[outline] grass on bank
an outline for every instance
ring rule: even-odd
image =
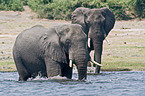
[[[113,70],[130,70],[145,71],[145,48],[144,44],[145,36],[145,32],[140,30],[137,30],[123,29],[124,31],[113,31],[111,33],[108,37],[108,38],[111,42],[111,45],[108,45],[104,40],[104,46],[102,62],[103,65],[102,70],[110,71]],[[122,24],[127,23],[129,23],[129,22],[130,21],[122,23]],[[133,29],[132,26],[131,29]],[[120,24],[119,22],[118,25]],[[129,30],[127,31],[124,30]],[[136,26],[138,26],[137,24]],[[130,23],[131,24],[131,21]],[[142,23],[143,25],[143,22]]]
[[[16,71],[16,69],[15,65],[13,61],[0,61],[0,71],[3,72],[12,72]]]
[[[111,61],[107,60],[101,63],[103,63],[102,71],[145,71],[145,66],[144,62],[140,61],[128,60],[129,61],[121,60],[119,61],[114,59],[114,60]]]

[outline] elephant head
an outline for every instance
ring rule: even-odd
[[[89,46],[89,51],[92,50],[94,50],[94,60],[99,63],[101,63],[101,58],[103,46],[103,41],[107,35],[108,35],[110,31],[114,26],[115,22],[115,18],[113,13],[108,9],[110,8],[103,7],[105,8],[97,9],[92,9],[81,7],[73,11],[71,19],[72,21],[72,23],[80,24],[83,28],[84,32],[87,34],[89,43],[87,44],[91,44],[87,46]],[[100,67],[96,67],[96,73],[99,73],[100,71]]]
[[[55,30],[59,38],[59,44],[61,45],[56,48],[60,48],[62,49],[58,50],[55,52],[56,54],[62,52],[62,54],[58,56],[54,56],[58,58],[66,57],[68,62],[65,62],[67,65],[68,63],[71,68],[73,63],[74,64],[77,66],[78,72],[79,80],[86,79],[87,73],[87,64],[89,60],[90,57],[89,54],[87,47],[87,37],[85,33],[83,32],[82,27],[78,24],[66,24],[68,25],[64,25],[55,27]],[[65,60],[62,60],[58,62],[62,62]]]

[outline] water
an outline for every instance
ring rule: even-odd
[[[40,78],[39,76],[33,80],[29,80],[25,82],[19,82],[18,80],[18,76],[17,72],[12,72],[4,73],[0,72],[0,96],[46,96],[145,96],[145,71],[137,71],[133,72],[103,72],[99,75],[88,75],[86,81],[78,81],[77,78],[77,74],[75,73],[74,72],[72,80],[70,80],[63,78],[58,77],[52,78],[46,79],[48,78]]]

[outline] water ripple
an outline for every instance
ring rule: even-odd
[[[41,96],[39,95],[46,96],[92,96],[145,96],[144,89],[145,91],[145,71],[133,71],[131,72],[102,72],[101,74],[97,75],[92,75],[92,74],[87,76],[87,80],[85,81],[81,81],[77,80],[77,74],[73,74],[73,79],[68,79],[60,77],[50,78],[42,78],[38,76],[37,78],[33,79],[29,79],[28,81],[24,82],[22,82],[18,81],[18,76],[17,72],[9,72],[4,73],[0,72],[0,96],[4,95],[9,96],[21,96],[25,95],[34,96]]]

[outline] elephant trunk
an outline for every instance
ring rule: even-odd
[[[78,74],[79,78],[77,79],[81,80],[85,80],[87,77],[87,67],[78,66],[77,69],[78,67]]]
[[[100,44],[96,44],[95,48],[93,49],[95,50],[94,55],[94,59],[97,63],[101,64],[102,52],[103,42],[101,43],[100,41]],[[96,75],[98,73],[100,73],[100,66],[97,66],[95,71]]]
[[[78,78],[79,80],[83,80],[86,79],[87,75],[87,64],[89,60],[90,57],[89,56],[88,50],[80,50],[82,51],[78,51],[76,55],[74,56],[75,60],[74,61],[77,67],[78,71]]]
[[[78,71],[78,78],[79,80],[83,80],[86,79],[87,75],[87,62],[89,62],[83,59],[78,59],[76,60],[75,60]]]

